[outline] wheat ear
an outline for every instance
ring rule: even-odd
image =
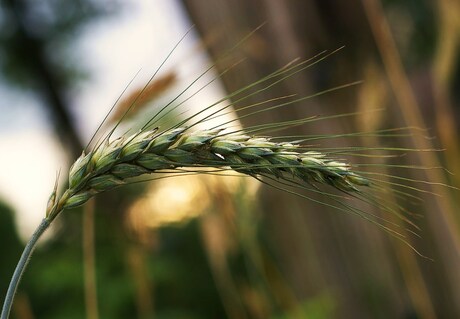
[[[280,179],[289,177],[308,184],[320,183],[330,185],[344,192],[358,192],[357,186],[369,186],[370,182],[365,178],[353,172],[348,164],[328,158],[324,155],[315,151],[299,152],[299,145],[286,142],[276,143],[265,137],[252,137],[242,134],[220,134],[223,129],[203,130],[188,132],[187,128],[176,128],[171,130],[160,132],[156,129],[141,132],[129,137],[122,137],[112,141],[107,140],[92,151],[82,154],[72,166],[69,175],[69,187],[58,199],[54,191],[49,201],[46,217],[50,223],[62,210],[81,205],[94,195],[124,184],[132,177],[168,170],[191,167],[222,168],[228,167],[238,172],[253,176],[266,175]]]

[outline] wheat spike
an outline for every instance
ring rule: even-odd
[[[172,170],[184,167],[230,168],[238,172],[253,176],[266,175],[280,179],[288,176],[304,183],[313,184],[327,184],[347,193],[358,191],[357,186],[369,186],[370,182],[365,178],[353,172],[348,164],[328,158],[323,154],[315,151],[299,152],[299,145],[285,142],[276,143],[265,137],[252,137],[242,134],[220,134],[223,129],[203,130],[188,132],[187,128],[177,128],[161,132],[156,129],[144,131],[128,137],[122,137],[112,141],[107,140],[92,151],[82,154],[71,167],[69,174],[69,187],[58,200],[55,195],[51,197],[48,205],[47,218],[51,221],[63,210],[81,205],[94,195],[124,184],[130,178],[163,170]]]

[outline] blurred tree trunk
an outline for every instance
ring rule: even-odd
[[[44,100],[44,104],[48,109],[55,129],[56,135],[60,140],[64,150],[69,151],[71,161],[81,155],[83,145],[77,133],[76,128],[68,110],[68,107],[62,93],[63,88],[53,71],[45,52],[45,44],[44,40],[34,36],[27,27],[27,20],[26,16],[30,10],[26,2],[22,0],[9,0],[5,2],[6,7],[14,16],[16,24],[16,43],[22,47],[24,54],[27,54],[27,59],[23,62],[29,66],[31,78],[37,83],[38,91]]]
[[[191,18],[207,44],[210,54],[215,60],[246,35],[262,23],[268,22],[238,49],[248,58],[243,67],[222,79],[229,93],[238,89],[285,65],[296,58],[307,59],[325,49],[332,51],[345,43],[347,48],[308,70],[287,80],[245,104],[294,93],[304,96],[338,85],[363,79],[365,62],[376,62],[376,48],[360,1],[337,2],[321,1],[236,0],[232,1],[182,0]],[[389,238],[378,228],[355,217],[264,186],[261,195],[261,204],[283,273],[298,299],[305,300],[326,291],[332,295],[337,303],[337,312],[340,318],[387,318],[415,316],[429,318],[428,314],[411,305],[394,253],[388,249],[391,245]],[[294,119],[321,114],[338,114],[354,111],[358,94],[356,89],[350,88],[344,91],[332,93],[285,108],[276,109],[256,117],[243,118],[243,126]],[[327,134],[357,131],[353,118],[344,120],[334,119],[306,125],[291,130],[285,134]],[[433,286],[432,297],[441,293],[444,297],[436,299],[439,315],[452,316],[451,309],[444,307],[454,300],[439,290],[445,283],[442,266],[437,266],[436,274],[425,274]],[[344,146],[340,139],[332,141],[321,142],[321,146]],[[398,118],[394,116],[392,124],[398,128]],[[205,39],[215,39],[210,44]]]

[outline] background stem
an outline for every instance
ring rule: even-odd
[[[96,282],[95,259],[94,225],[94,221],[95,199],[93,198],[88,201],[84,207],[83,220],[83,245],[84,267],[84,281],[85,293],[86,315],[87,319],[99,319],[98,311],[97,292]]]
[[[21,256],[11,280],[9,286],[5,299],[2,310],[0,319],[8,319],[10,312],[18,285],[30,258],[38,240],[45,231],[50,225],[49,221],[45,217],[36,230],[27,244]]]

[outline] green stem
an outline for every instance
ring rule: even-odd
[[[44,218],[36,230],[27,244],[23,252],[17,265],[11,280],[3,306],[0,319],[8,319],[10,313],[14,298],[18,285],[38,240],[48,227],[49,227],[50,223],[48,219]]]

